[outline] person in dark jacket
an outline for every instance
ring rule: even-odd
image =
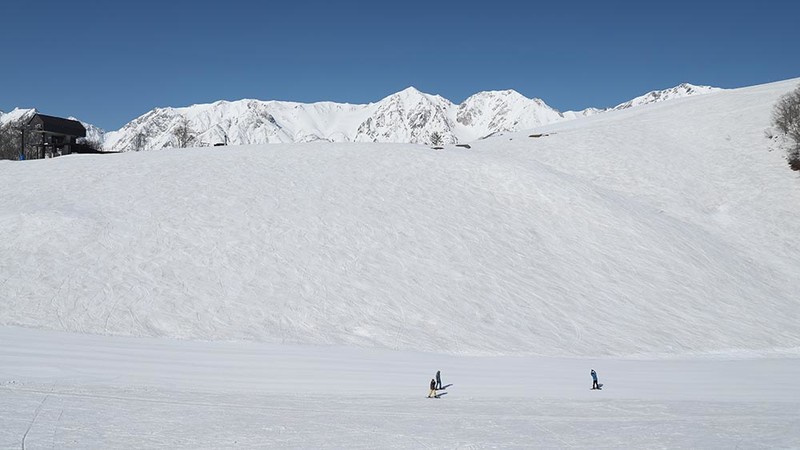
[[[437,397],[436,392],[436,380],[434,379],[432,379],[430,383],[430,391],[428,395],[428,398],[435,397]]]
[[[599,389],[598,380],[597,375],[594,369],[591,369],[591,375],[593,380],[592,389]]]
[[[436,382],[436,388],[438,389],[442,389],[442,384],[441,380],[440,371],[437,371],[435,376]]]

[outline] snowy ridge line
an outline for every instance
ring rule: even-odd
[[[668,100],[710,93],[723,90],[722,89],[709,86],[698,86],[687,83],[683,83],[675,87],[668,89],[652,91],[616,106],[613,110],[621,110],[642,105],[656,103]]]
[[[600,113],[716,91],[721,89],[684,83],[673,88],[654,91],[612,108],[559,112],[537,98],[528,98],[513,90],[485,91],[472,95],[458,106],[438,95],[425,94],[411,87],[368,105],[327,102],[305,103],[248,99],[200,104],[178,108],[157,108],[128,123],[119,130],[108,132],[82,121],[87,130],[87,139],[102,144],[107,151],[143,150],[177,146],[174,133],[185,122],[193,130],[193,145],[206,146],[222,143],[235,145],[324,141],[335,142],[380,142],[429,144],[434,142],[434,135],[438,135],[441,144],[475,141],[498,133],[530,129],[551,123],[596,115]],[[16,108],[8,113],[0,113],[0,124],[25,121],[38,110]]]
[[[195,145],[210,145],[221,143],[237,145],[323,141],[334,142],[378,142],[435,144],[437,134],[440,145],[474,141],[497,133],[529,129],[556,122],[594,115],[608,110],[589,108],[582,111],[561,113],[538,98],[530,99],[513,90],[478,92],[457,106],[441,96],[422,93],[412,86],[377,102],[364,105],[328,102],[304,103],[247,99],[200,104],[179,108],[157,108],[128,123],[122,129],[105,134],[106,150],[154,149],[175,146],[174,131],[185,123],[196,133]],[[631,101],[628,107],[712,92],[720,89],[684,83],[674,88],[652,92]],[[622,105],[612,109],[624,109]]]

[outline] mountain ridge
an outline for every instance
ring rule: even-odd
[[[131,121],[118,130],[107,132],[86,122],[81,121],[87,129],[87,139],[99,142],[108,151],[150,150],[177,146],[174,135],[181,124],[187,126],[194,138],[192,146],[233,145],[326,141],[331,142],[383,142],[429,144],[451,144],[474,141],[499,133],[532,129],[540,126],[658,102],[719,91],[719,88],[683,83],[671,88],[652,91],[611,108],[587,108],[583,110],[562,112],[549,106],[541,98],[529,98],[512,89],[481,91],[456,104],[439,95],[425,93],[412,86],[372,103],[355,104],[324,101],[309,103],[257,99],[223,100],[180,107],[160,107],[152,109]],[[17,108],[7,113],[0,112],[0,124],[22,120],[38,110]]]
[[[196,134],[195,145],[284,143],[321,141],[338,142],[383,142],[432,144],[435,135],[438,143],[449,144],[474,141],[496,133],[529,129],[555,122],[574,119],[613,110],[713,92],[720,89],[683,83],[675,87],[651,92],[613,108],[561,112],[549,106],[541,98],[528,98],[513,89],[477,92],[458,105],[439,95],[424,93],[411,86],[373,103],[359,104],[328,102],[300,103],[287,101],[247,99],[198,104],[177,108],[156,108],[135,119],[119,130],[107,133],[105,146],[109,150],[125,151],[133,148],[134,136],[141,136],[146,143],[145,149],[169,147],[173,145],[172,130],[185,121]]]

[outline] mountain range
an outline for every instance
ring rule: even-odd
[[[474,94],[458,105],[438,95],[427,94],[411,87],[371,104],[354,104],[327,102],[307,103],[245,99],[234,101],[220,101],[177,108],[169,107],[153,109],[115,131],[107,132],[84,121],[88,139],[100,142],[107,151],[147,150],[176,146],[175,133],[180,126],[185,126],[192,136],[194,146],[308,142],[320,141],[339,142],[376,142],[438,144],[451,144],[475,141],[497,133],[524,130],[551,123],[716,91],[721,89],[684,83],[669,89],[653,91],[612,108],[561,112],[549,106],[540,98],[528,98],[513,90],[485,91]],[[35,113],[36,109],[17,109],[5,114],[0,111],[0,124],[23,120]]]

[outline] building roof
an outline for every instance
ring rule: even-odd
[[[79,137],[86,137],[86,128],[78,121],[40,114],[37,113],[32,116],[28,123],[29,124],[37,124],[41,123],[41,131]]]

